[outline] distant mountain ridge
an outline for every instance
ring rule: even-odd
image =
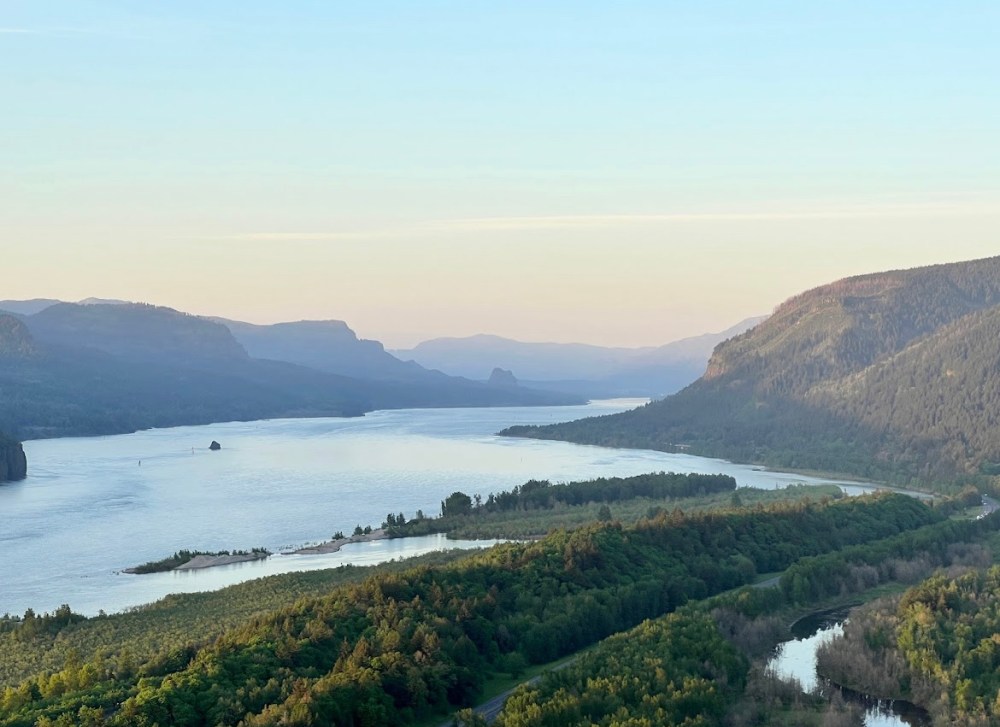
[[[55,299],[37,298],[38,299],[20,300],[0,300],[0,311],[11,313],[17,315],[30,315],[38,312],[58,303],[63,302]]]
[[[660,346],[633,348],[617,348],[575,343],[532,343],[483,334],[462,338],[439,338],[423,342],[412,349],[392,351],[399,358],[411,358],[423,365],[449,373],[474,378],[485,378],[494,367],[512,371],[522,382],[597,396],[659,396],[674,392],[693,381],[703,373],[712,351],[717,344],[759,323],[763,317],[747,319],[724,331],[686,338]]]
[[[377,341],[360,341],[343,322],[307,322],[261,326],[211,320],[157,305],[93,301],[83,304],[30,302],[31,314],[0,314],[0,429],[21,438],[118,433],[142,428],[279,417],[359,415],[374,408],[548,405],[582,403],[579,397],[516,386],[497,387],[425,370],[392,358]],[[237,329],[255,352],[272,354],[270,358],[251,356],[229,327]]]
[[[245,361],[250,356],[224,325],[169,308],[144,304],[95,303],[83,304],[59,303],[24,318],[38,342],[99,350],[127,360],[141,362],[173,362],[187,365],[231,361]]]
[[[718,346],[703,377],[673,397],[624,414],[547,427],[511,429],[509,434],[671,450],[683,446],[691,452],[795,468],[813,468],[907,481],[970,476],[1000,469],[1000,259],[996,258],[859,276],[824,285],[785,301],[764,323]]]
[[[418,379],[432,374],[415,363],[406,363],[389,354],[379,341],[360,339],[344,321],[332,320],[300,321],[261,325],[219,318],[212,319],[226,326],[252,357],[286,361],[317,369],[349,376],[404,381]]]

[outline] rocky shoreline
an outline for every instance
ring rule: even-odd
[[[10,439],[0,433],[0,482],[25,479],[27,472],[27,460],[21,443]]]

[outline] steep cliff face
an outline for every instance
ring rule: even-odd
[[[26,456],[20,443],[0,435],[0,482],[24,479],[27,473],[27,467]]]

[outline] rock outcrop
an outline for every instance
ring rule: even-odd
[[[24,479],[27,473],[27,460],[21,443],[15,441],[0,435],[0,482]]]
[[[496,367],[493,370],[487,383],[491,386],[502,387],[517,387],[519,384],[512,371]]]

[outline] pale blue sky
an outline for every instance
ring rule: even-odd
[[[489,332],[523,338],[640,345],[719,328],[768,309],[797,291],[847,274],[1000,253],[1000,4],[993,2],[503,2],[5,2],[0,5],[0,231],[6,268],[4,297],[122,297],[258,321],[342,317],[364,335],[402,346],[428,336]]]

